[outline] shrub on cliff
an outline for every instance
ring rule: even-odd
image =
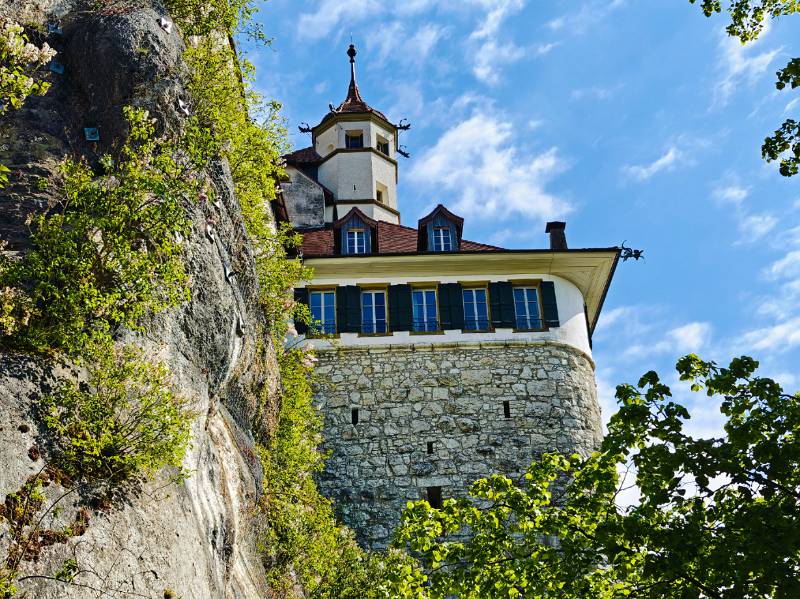
[[[129,346],[99,356],[88,368],[89,375],[88,384],[81,385],[67,380],[43,402],[44,422],[53,435],[56,447],[55,463],[71,477],[119,483],[139,475],[151,475],[166,465],[180,469],[189,441],[191,416],[186,401],[173,391],[166,368],[161,364],[145,360],[139,350]]]

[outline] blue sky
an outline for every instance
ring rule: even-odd
[[[316,0],[269,0],[258,17],[274,41],[271,48],[251,49],[248,55],[258,68],[258,89],[281,102],[294,148],[307,147],[311,137],[297,132],[299,122],[318,123],[330,101],[337,105],[346,95],[350,69],[345,51],[351,37],[358,48],[357,73],[363,98],[396,122],[407,117],[413,128],[401,137],[412,157],[400,163],[399,200],[404,224],[413,224],[440,201],[465,218],[466,238],[515,248],[546,247],[545,221],[565,218],[570,247],[614,246],[622,242],[645,251],[646,261],[620,263],[593,341],[600,393],[606,417],[613,411],[613,386],[620,382],[635,382],[644,371],[654,368],[672,383],[676,358],[691,351],[722,363],[743,352],[761,360],[763,374],[775,377],[792,391],[800,389],[800,178],[786,179],[760,160],[760,141],[787,117],[800,112],[800,92],[774,90],[774,72],[799,52],[800,18],[775,21],[757,43],[744,47],[724,35],[725,16],[707,19],[686,0],[609,0],[605,1],[533,0]],[[683,392],[675,393],[693,412],[692,428],[698,432],[718,431],[717,406]]]

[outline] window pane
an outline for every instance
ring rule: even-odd
[[[524,302],[525,298],[524,289],[520,288],[516,288],[513,290],[514,296],[514,301],[517,302]]]
[[[381,320],[385,321],[385,307],[383,306],[376,306],[375,309],[375,316],[376,320],[381,321]]]
[[[378,292],[374,294],[375,296],[375,305],[378,306],[384,306],[385,304],[385,294],[382,292]]]
[[[526,293],[526,298],[529,303],[537,304],[537,297],[536,290],[535,288],[525,289]]]
[[[476,302],[485,304],[486,302],[486,290],[484,289],[479,289],[477,290],[473,290]]]

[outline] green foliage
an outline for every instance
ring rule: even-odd
[[[736,359],[725,369],[691,355],[679,360],[677,368],[682,380],[690,382],[693,390],[719,399],[720,411],[726,419],[724,437],[698,440],[683,432],[688,410],[671,400],[671,391],[653,371],[643,376],[637,387],[622,384],[616,389],[620,410],[611,420],[601,451],[589,457],[549,455],[532,464],[522,488],[501,475],[476,482],[470,490],[471,499],[447,500],[442,510],[433,510],[423,501],[408,505],[396,539],[419,554],[421,564],[393,575],[393,596],[422,598],[591,597],[683,598],[795,597],[800,591],[800,396],[787,396],[773,380],[754,376],[758,363],[747,357]],[[615,499],[628,482],[617,473],[632,470],[640,493],[640,503],[626,508],[618,506]]]
[[[726,28],[728,36],[737,37],[744,44],[756,40],[762,32],[767,19],[785,16],[800,12],[800,0],[730,0],[727,9],[732,21]],[[779,174],[788,177],[796,175],[800,169],[800,123],[792,119],[787,119],[775,132],[772,136],[766,138],[762,146],[762,158],[768,162],[779,161]],[[800,58],[792,58],[785,67],[777,72],[776,89],[783,90],[788,84],[792,90],[800,86]],[[722,0],[699,0],[702,10],[707,18],[722,11]],[[694,5],[698,0],[688,0]]]
[[[232,48],[208,39],[187,50],[186,59],[191,68],[191,81],[189,86],[201,123],[214,131],[216,147],[228,160],[247,231],[255,251],[256,268],[260,287],[260,300],[275,340],[281,340],[286,332],[287,315],[294,309],[290,296],[291,289],[296,281],[310,278],[310,273],[299,258],[287,259],[286,248],[298,245],[301,239],[287,227],[277,231],[272,220],[270,203],[276,199],[276,187],[283,174],[280,156],[288,150],[286,132],[277,102],[267,102],[253,90],[254,70],[251,64],[235,54]]]
[[[206,36],[215,32],[231,35],[238,33],[244,33],[256,40],[269,43],[258,24],[254,22],[253,17],[257,11],[255,7],[255,0],[166,0],[165,4],[173,18],[181,27],[186,35],[199,36]]]
[[[178,144],[154,137],[154,125],[143,110],[124,109],[131,135],[116,157],[106,156],[103,160],[104,174],[97,178],[85,162],[68,160],[62,165],[63,197],[45,213],[33,218],[33,249],[21,260],[0,262],[2,334],[0,342],[7,346],[40,352],[61,351],[76,357],[93,344],[110,338],[110,331],[119,325],[137,329],[141,317],[188,300],[188,290],[179,238],[189,233],[190,223],[183,202],[196,196],[203,183],[196,174],[202,165],[208,141],[206,132],[191,126]]]
[[[307,597],[318,599],[366,599],[389,596],[387,587],[388,571],[403,567],[409,561],[403,552],[393,551],[383,554],[365,552],[358,547],[350,530],[336,523],[331,502],[320,495],[314,481],[314,474],[322,470],[325,458],[317,447],[321,439],[321,419],[313,405],[310,379],[313,360],[309,349],[291,348],[282,353],[279,359],[282,391],[281,404],[277,428],[267,447],[261,448],[260,454],[265,476],[264,493],[260,502],[261,520],[266,524],[260,546],[268,569],[269,586],[277,596],[292,596],[293,587],[299,583]]]
[[[50,61],[56,54],[46,43],[40,48],[29,42],[20,25],[11,20],[0,18],[0,116],[12,109],[17,109],[21,107],[27,97],[33,95],[43,95],[49,88],[49,84],[36,75],[41,66]]]
[[[145,360],[139,350],[130,346],[97,356],[97,361],[89,365],[88,387],[70,381],[64,383],[51,395],[43,400],[44,422],[56,440],[56,464],[72,477],[118,483],[139,475],[151,475],[166,465],[180,469],[189,440],[191,417],[186,401],[175,394],[171,386],[166,368],[162,365]]]

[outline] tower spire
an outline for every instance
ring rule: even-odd
[[[363,103],[358,86],[356,82],[355,65],[355,57],[357,54],[354,44],[351,43],[347,51],[349,58],[351,69],[351,78],[345,103],[351,102],[356,102]]]

